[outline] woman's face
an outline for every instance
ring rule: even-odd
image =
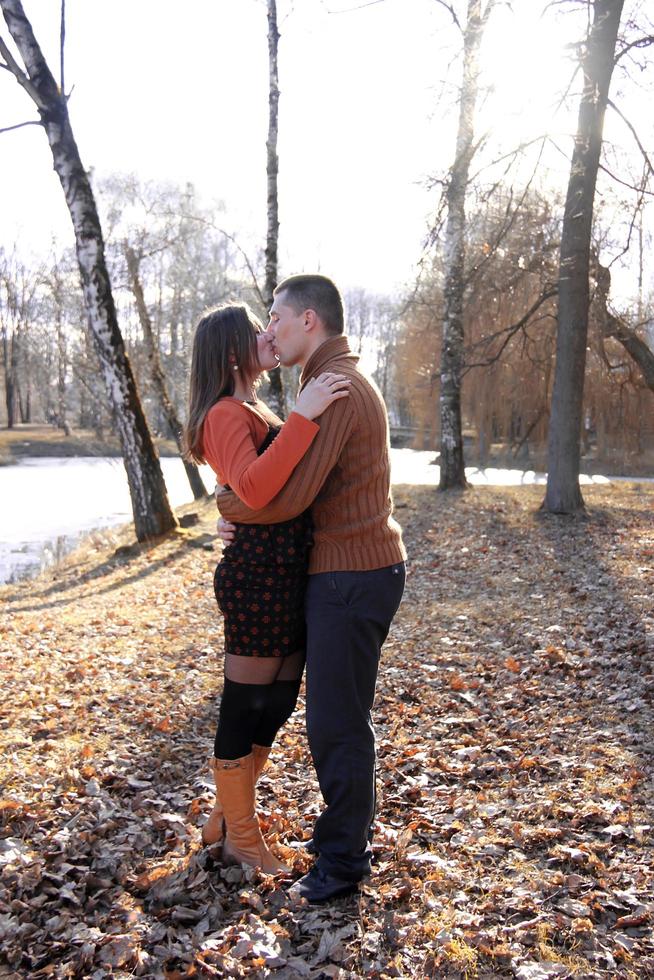
[[[267,330],[257,334],[257,354],[259,363],[261,370],[267,371],[279,366],[279,360],[273,349],[272,344],[273,338],[270,332]]]

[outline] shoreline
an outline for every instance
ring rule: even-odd
[[[62,431],[46,425],[22,424],[10,429],[0,429],[0,467],[18,464],[25,458],[47,458],[58,457],[62,458],[93,457],[122,458],[121,448],[117,438],[111,436],[100,440],[91,430],[77,430],[67,437]],[[179,455],[174,440],[155,437],[155,445],[160,457],[169,457]]]
[[[46,425],[21,424],[11,429],[0,429],[0,468],[18,465],[24,460],[42,458],[95,458],[100,457],[121,459],[122,455],[118,439],[110,437],[100,440],[91,430],[77,430],[67,437],[62,431]],[[627,480],[654,479],[654,455],[650,454],[627,461],[608,458],[583,457],[581,461],[580,474],[584,476],[604,476],[610,480]],[[528,459],[517,459],[504,447],[499,445],[490,451],[482,466],[476,453],[470,451],[466,456],[466,468],[479,470],[502,469],[542,473],[546,471],[546,455],[542,452],[538,452]],[[154,442],[160,458],[172,458],[180,456],[174,439],[155,437]],[[405,446],[393,448],[410,449],[414,452],[429,452],[437,463],[438,450],[428,450]]]
[[[21,465],[0,471],[0,479],[5,507],[3,518],[0,522],[0,581],[11,583],[31,580],[45,570],[59,568],[64,557],[89,542],[105,540],[116,528],[132,528],[130,503],[120,454],[108,456],[50,455],[36,456],[14,456],[13,462]],[[400,485],[436,487],[439,473],[436,454],[427,450],[395,449],[393,453],[392,474],[393,493]],[[487,466],[485,470],[468,465],[467,476],[471,486],[485,486],[499,493],[503,487],[534,485],[543,492],[546,476],[538,471]],[[177,453],[160,458],[172,504],[176,510],[189,501],[188,485]],[[653,477],[611,476],[581,474],[582,493],[590,485],[614,486],[632,484],[634,490],[652,485]],[[207,476],[203,471],[204,482],[209,487]]]

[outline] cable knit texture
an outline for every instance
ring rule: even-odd
[[[371,570],[403,561],[406,557],[399,526],[392,517],[388,420],[384,404],[378,389],[357,367],[358,357],[352,353],[344,335],[328,338],[312,355],[302,372],[301,385],[325,371],[340,373],[352,379],[349,397],[334,402],[319,419],[319,432],[282,489],[268,505],[256,510],[249,509],[232,493],[221,493],[217,499],[219,509],[225,518],[235,523],[276,523],[295,517],[310,506],[314,524],[314,545],[311,551],[309,573]]]

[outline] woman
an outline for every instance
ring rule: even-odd
[[[276,859],[263,840],[255,812],[255,787],[277,732],[295,710],[305,658],[304,594],[311,527],[307,513],[279,525],[238,525],[234,542],[225,548],[214,577],[214,591],[224,619],[225,645],[224,686],[211,766],[216,787],[216,803],[202,831],[204,844],[223,842],[224,861],[258,866],[268,873],[289,870]],[[228,305],[206,313],[199,322],[194,338],[191,369],[189,419],[185,435],[188,458],[211,465],[220,484],[230,487],[250,508],[264,507],[280,490],[320,429],[314,420],[335,400],[347,396],[348,380],[341,375],[325,374],[307,383],[285,425],[256,396],[256,384],[262,372],[278,366],[270,336],[246,306]]]

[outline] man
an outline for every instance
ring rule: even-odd
[[[273,523],[288,520],[310,507],[314,525],[306,603],[307,639],[306,712],[309,743],[326,807],[315,823],[312,846],[318,858],[313,869],[292,887],[310,902],[321,902],[352,891],[370,870],[370,831],[375,809],[375,741],[371,716],[380,652],[404,589],[406,555],[399,527],[391,517],[388,423],[384,404],[376,387],[361,372],[345,338],[342,299],[333,281],[318,275],[297,275],[284,280],[276,289],[269,319],[280,364],[302,366],[301,384],[327,370],[350,377],[349,397],[333,403],[320,418],[320,432],[278,496],[263,510],[251,511],[231,493],[218,494],[218,506],[224,518],[235,523]]]

